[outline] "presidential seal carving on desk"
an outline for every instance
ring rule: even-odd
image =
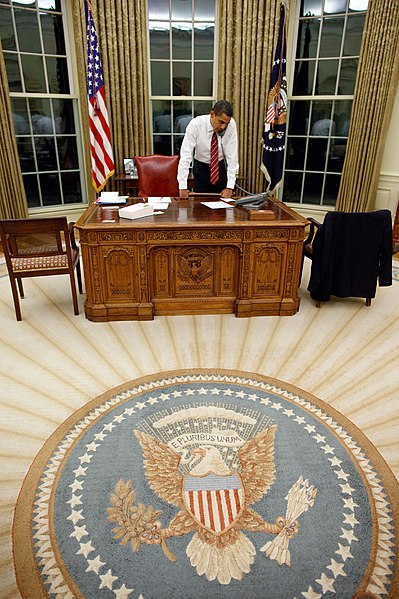
[[[134,552],[140,551],[141,544],[159,545],[167,558],[173,561],[177,559],[167,544],[168,539],[194,533],[186,548],[186,553],[197,573],[226,586],[233,579],[240,580],[249,572],[255,559],[256,549],[244,532],[276,535],[259,550],[281,565],[290,565],[289,541],[298,533],[298,517],[315,503],[317,489],[301,476],[288,492],[285,516],[278,516],[275,523],[269,523],[251,506],[264,498],[276,478],[274,443],[277,426],[269,420],[258,421],[252,415],[226,407],[206,405],[160,413],[159,418],[141,422],[134,432],[142,451],[146,478],[151,491],[179,510],[165,528],[160,521],[161,511],[142,503],[136,503],[136,492],[133,487],[134,482],[119,480],[111,497],[111,505],[108,509],[108,519],[118,525],[113,530],[114,537],[123,544],[130,543]]]

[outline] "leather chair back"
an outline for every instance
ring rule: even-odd
[[[177,172],[179,160],[179,156],[167,156],[154,154],[149,156],[137,156],[134,158],[137,169],[139,188],[139,196],[144,197],[152,196],[169,197],[177,197],[179,193],[177,178]]]

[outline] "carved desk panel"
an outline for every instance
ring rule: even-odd
[[[294,315],[299,307],[298,290],[304,231],[307,221],[282,203],[269,197],[267,208],[274,212],[274,219],[265,221],[248,220],[247,212],[243,208],[210,209],[201,202],[214,198],[194,197],[187,200],[174,199],[163,214],[134,220],[120,219],[117,206],[91,205],[75,225],[79,231],[86,289],[85,314],[88,319],[95,321],[150,319],[157,315],[181,314],[233,313],[239,317],[262,315]]]

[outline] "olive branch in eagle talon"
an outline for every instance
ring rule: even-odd
[[[158,519],[161,512],[141,503],[135,504],[136,492],[131,487],[131,481],[127,481],[119,480],[110,498],[112,506],[107,508],[108,518],[109,521],[116,522],[118,526],[113,529],[114,537],[117,540],[123,545],[130,542],[131,547],[134,552],[138,552],[142,543],[151,544],[159,544],[162,548],[166,556],[171,560],[177,559],[168,548],[166,543],[159,533],[162,525]]]
[[[108,520],[117,522],[118,526],[113,531],[116,539],[121,539],[122,544],[130,543],[133,551],[138,551],[142,543],[160,545],[168,559],[177,560],[166,544],[166,539],[195,532],[186,549],[187,556],[199,575],[205,575],[208,580],[217,580],[222,584],[229,584],[232,579],[241,580],[244,574],[249,573],[256,552],[253,544],[242,531],[259,532],[277,535],[278,543],[285,538],[283,551],[288,549],[288,541],[298,533],[298,522],[292,516],[305,510],[290,509],[285,517],[279,516],[274,523],[266,522],[250,505],[262,499],[275,481],[274,437],[277,427],[273,425],[249,439],[237,449],[238,469],[231,470],[224,461],[217,446],[204,444],[191,450],[191,455],[184,465],[189,467],[188,474],[183,473],[182,467],[183,456],[155,437],[138,430],[134,431],[143,451],[145,472],[148,484],[158,497],[179,509],[167,527],[163,528],[158,518],[161,512],[135,502],[136,494],[129,482],[119,481],[111,498],[112,507],[108,508]],[[274,546],[267,550],[266,546],[261,549],[272,559],[276,559],[275,553],[281,553]],[[291,499],[297,507],[298,493]],[[289,559],[280,559],[279,563],[289,563]]]

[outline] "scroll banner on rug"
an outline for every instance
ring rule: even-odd
[[[14,522],[14,556],[18,586],[23,597],[165,599],[228,599],[242,597],[248,599],[351,598],[360,591],[392,599],[399,596],[397,557],[399,483],[368,439],[346,418],[314,396],[290,384],[253,373],[224,370],[172,371],[140,378],[112,390],[76,411],[47,441],[29,471],[18,499]]]

